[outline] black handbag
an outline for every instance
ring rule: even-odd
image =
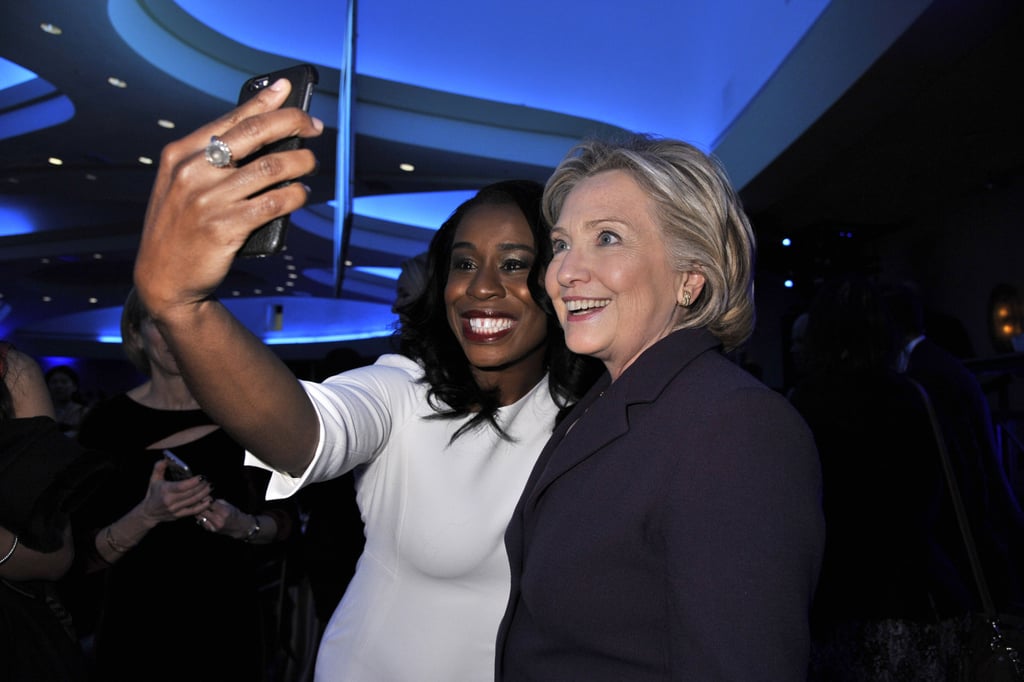
[[[1024,682],[1024,664],[1021,653],[1024,649],[1024,622],[1018,617],[998,613],[989,591],[944,438],[928,392],[916,381],[910,379],[920,393],[926,406],[942,461],[943,468],[983,609],[982,613],[972,614],[961,670],[961,682]]]

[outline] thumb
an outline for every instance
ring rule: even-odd
[[[163,481],[168,462],[165,458],[162,457],[157,460],[153,467],[150,479],[150,482],[156,482]]]

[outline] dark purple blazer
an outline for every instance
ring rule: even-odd
[[[643,680],[804,680],[810,651],[808,615],[825,541],[819,462],[810,430],[784,397],[768,388],[723,355],[715,338],[705,330],[680,330],[648,349],[613,385],[606,374],[555,431],[536,464],[505,535],[512,575],[510,600],[497,640],[497,681]]]

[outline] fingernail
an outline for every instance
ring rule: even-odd
[[[312,117],[312,122],[314,127],[317,131],[321,131],[324,129],[324,125],[323,121],[316,117]]]
[[[280,78],[271,85],[269,89],[273,91],[280,91],[284,89],[286,81],[288,80],[284,78]]]

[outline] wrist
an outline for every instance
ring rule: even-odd
[[[248,530],[247,533],[241,540],[245,543],[250,543],[258,536],[262,528],[258,515],[251,515],[252,524]]]

